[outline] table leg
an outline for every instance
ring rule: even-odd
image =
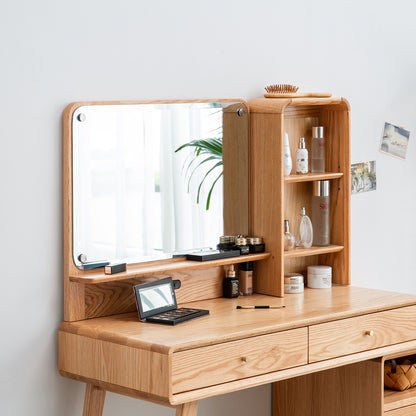
[[[193,401],[195,402],[191,402],[180,405],[176,407],[176,416],[197,416],[198,402],[199,401]]]
[[[105,398],[106,392],[105,390],[101,388],[90,383],[88,383],[86,387],[85,397],[84,402],[83,416],[102,416]]]

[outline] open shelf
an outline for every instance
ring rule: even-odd
[[[147,275],[199,269],[204,269],[212,267],[228,265],[260,260],[269,258],[271,253],[259,253],[240,256],[202,262],[185,260],[184,258],[174,259],[152,263],[147,263],[127,265],[126,272],[110,275],[104,274],[103,268],[89,271],[80,271],[80,275],[69,275],[69,281],[85,284],[94,284],[103,283],[126,280]]]
[[[287,176],[285,176],[284,181],[286,183],[294,183],[325,180],[336,179],[343,177],[343,173],[338,172],[338,173],[334,172],[332,173],[318,173],[298,174],[294,174]]]
[[[284,259],[303,257],[318,255],[339,252],[344,249],[344,246],[336,245],[328,245],[330,246],[320,247],[313,246],[307,249],[303,248],[297,248],[293,250],[284,252]]]
[[[399,391],[384,389],[384,412],[390,411],[396,409],[416,404],[416,387],[403,391]]]

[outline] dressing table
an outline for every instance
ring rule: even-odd
[[[81,107],[105,105],[122,106],[145,104],[149,102],[75,103],[66,108],[64,115],[64,320],[59,329],[59,370],[62,375],[86,383],[84,416],[102,416],[106,390],[175,408],[177,416],[195,416],[201,399],[269,383],[273,384],[273,415],[362,415],[395,416],[415,414],[416,392],[404,398],[396,394],[385,396],[383,389],[383,364],[385,359],[416,353],[416,296],[350,286],[350,109],[346,100],[338,98],[300,99],[256,99],[246,103],[240,100],[221,100],[224,138],[223,159],[224,178],[223,195],[224,234],[238,234],[247,222],[246,234],[264,237],[267,252],[205,262],[187,261],[182,257],[128,264],[126,272],[105,276],[103,269],[82,270],[78,267],[74,221],[78,208],[74,202],[73,185],[74,180],[73,130]],[[283,251],[283,219],[288,218],[293,225],[298,206],[310,207],[312,183],[317,180],[329,180],[331,184],[331,246]],[[172,327],[140,322],[137,314],[132,285],[166,277],[181,281],[176,294],[179,305],[210,310],[210,315]],[[288,132],[293,156],[299,136],[310,140],[311,126],[324,125],[329,141],[326,156],[327,173],[283,176],[283,133]],[[303,271],[313,264],[325,264],[333,267],[333,288],[320,290],[308,289],[302,294],[283,294],[283,274],[289,271]],[[247,261],[255,261],[255,292],[254,296],[231,299],[222,298],[222,282],[225,267]],[[249,170],[240,163],[243,156],[250,159],[248,210],[243,209],[245,188],[241,186],[241,179]],[[236,309],[236,305],[285,305],[285,309]],[[243,138],[250,138],[249,148],[227,138]]]

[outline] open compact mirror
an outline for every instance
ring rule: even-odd
[[[244,102],[226,100],[213,102],[97,103],[79,104],[72,116],[73,259],[78,268],[86,261],[122,261],[134,263],[166,259],[209,248],[215,248],[221,234],[248,234],[248,112]]]

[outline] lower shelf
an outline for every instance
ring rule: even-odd
[[[416,387],[403,391],[398,391],[386,389],[384,391],[384,412],[387,412],[407,406],[416,405]],[[410,414],[416,414],[415,412]]]

